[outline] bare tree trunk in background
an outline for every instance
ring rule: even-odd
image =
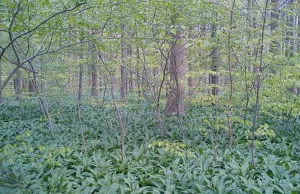
[[[97,54],[96,51],[96,46],[92,44],[90,44],[89,49],[90,49],[90,53],[92,61],[91,68],[91,87],[92,85],[91,92],[91,96],[97,98],[99,95],[99,84],[98,71],[96,61]]]
[[[228,63],[229,81],[229,95],[227,109],[227,118],[228,124],[229,142],[229,147],[230,151],[232,149],[233,137],[233,133],[231,116],[232,112],[232,105],[233,87],[233,83],[232,70],[231,51],[231,38],[232,34],[233,18],[233,12],[235,5],[235,0],[233,0],[233,2],[232,7],[230,12],[229,31],[227,43],[228,48]]]
[[[293,47],[294,39],[294,29],[293,31],[294,23],[294,16],[287,14],[287,24],[288,28],[286,32],[285,44],[287,48],[286,55],[287,57],[291,57],[295,55],[295,53],[293,51],[294,45]],[[294,0],[288,0],[287,5],[288,3],[287,8],[288,10],[292,11],[293,8],[292,8]]]
[[[99,89],[99,93],[102,93],[105,89],[103,88],[105,88],[107,84],[108,83],[103,80],[106,80],[105,75],[105,74],[101,72],[102,70],[101,65],[99,68],[99,73],[98,71],[99,75],[98,79],[99,85],[98,83]]]
[[[132,72],[130,72],[129,88],[131,94],[132,93],[133,94],[135,86],[134,76]]]
[[[297,54],[298,50],[298,34],[299,30],[298,29],[299,21],[298,16],[299,18],[299,14],[297,14],[293,16],[293,29],[294,27],[293,34],[293,46],[292,44],[293,48],[292,49],[294,54]]]
[[[22,80],[22,90],[24,91],[28,91],[29,89],[29,83],[27,82],[30,82],[26,80]]]
[[[249,51],[248,55],[250,56],[249,65],[250,63],[249,67],[245,68],[244,72],[245,82],[245,95],[246,101],[244,111],[244,125],[246,122],[250,101],[251,92],[252,90],[252,86],[254,85],[253,81],[249,82],[247,80],[247,76],[248,70],[253,73],[253,63],[254,63],[252,58],[256,58],[253,60],[256,60],[257,56],[257,45],[252,41],[255,39],[255,35],[253,35],[253,31],[251,30],[247,30],[247,37],[249,37],[248,43],[251,45]],[[249,29],[253,28],[257,28],[255,19],[252,15],[253,9],[254,11],[253,6],[255,6],[255,4],[254,0],[248,0],[247,3],[247,17],[248,27]]]
[[[270,29],[271,35],[275,34],[278,26],[279,13],[279,9],[280,5],[279,4],[279,0],[271,0],[271,2],[270,2],[272,7],[271,12],[271,22]],[[270,45],[270,52],[276,55],[280,54],[280,44],[278,40],[272,40],[271,44]]]
[[[265,32],[266,25],[267,11],[269,0],[266,0],[265,6],[264,9],[263,22],[261,34],[261,44],[260,51],[259,64],[260,64],[258,68],[256,68],[257,72],[256,78],[255,81],[255,88],[256,94],[255,105],[252,130],[251,150],[251,157],[253,166],[255,166],[254,152],[255,146],[255,141],[254,143],[255,137],[255,131],[259,120],[258,118],[260,110],[260,103],[259,99],[260,94],[260,90],[262,79],[261,75],[263,72],[263,67],[264,69],[263,62],[263,52],[264,48]]]
[[[196,85],[195,82],[196,84],[195,80],[195,76],[193,74],[193,65],[194,64],[190,63],[188,65],[188,74],[189,72],[188,79],[188,96],[191,97],[192,97],[195,92],[194,91]],[[196,38],[194,37],[193,37],[192,33],[190,33],[189,38],[190,39]],[[196,27],[197,30],[201,30],[200,29],[199,25],[198,27]],[[190,28],[190,31],[193,31],[193,28]]]
[[[136,82],[138,93],[138,95],[139,99],[142,95],[140,94],[142,94],[141,89],[142,89],[141,85],[140,70],[139,65],[141,60],[140,58],[140,54],[139,47],[137,47],[136,50],[136,67],[137,73]]]
[[[121,67],[121,90],[120,88],[121,92],[121,97],[123,100],[126,98],[126,94],[127,90],[126,92],[127,82],[126,69],[122,64]]]
[[[34,84],[34,80],[30,79],[28,82],[28,92],[34,93],[35,91],[36,93],[35,87],[36,87],[38,86]]]
[[[273,31],[277,28],[278,24],[279,12],[279,0],[271,0],[271,3],[273,7],[271,11],[271,21],[270,30]]]
[[[168,70],[170,75],[170,79],[167,92],[167,103],[165,108],[165,112],[168,114],[179,114],[184,113],[184,82],[187,69],[186,61],[185,56],[186,58],[186,47],[185,42],[183,36],[183,30],[179,29],[176,34],[177,35],[173,35],[173,41],[171,45],[170,60],[170,65]]]
[[[126,99],[127,89],[127,79],[126,64],[125,62],[127,57],[128,57],[128,46],[125,40],[124,39],[124,35],[122,35],[122,41],[121,50],[122,54],[121,59],[122,57],[121,72],[121,87],[120,89],[121,93],[121,97],[123,100]],[[126,29],[125,25],[123,24],[122,23],[121,27],[123,31],[123,33]]]
[[[83,87],[83,65],[81,62],[79,65],[78,83],[78,89],[77,104],[77,115],[79,120],[81,120],[80,111],[81,103],[82,99]],[[82,59],[82,56],[80,56],[80,59]]]
[[[19,69],[16,73],[16,78],[14,79],[14,83],[15,93],[18,94],[22,94],[22,74],[20,70]]]
[[[127,54],[129,57],[129,65],[128,65],[130,70],[129,75],[127,79],[127,83],[128,89],[131,94],[133,94],[135,85],[134,81],[134,77],[133,70],[134,69],[132,59],[132,50],[131,46],[128,46]]]
[[[116,77],[114,73],[114,71],[111,76],[112,76],[111,79],[111,91],[115,91],[116,85]]]
[[[194,91],[196,85],[195,78],[194,76],[190,74],[188,78],[188,83],[189,89],[188,94],[191,98],[195,92]],[[188,71],[191,72],[192,72],[192,68],[191,66],[193,65],[189,64],[188,67]]]
[[[213,85],[212,90],[212,95],[216,95],[215,96],[219,94],[219,90],[217,85],[219,84],[219,76],[217,74],[218,69],[219,65],[219,55],[217,46],[214,46],[210,54],[211,60],[211,66],[210,68],[212,72],[209,76],[209,79],[210,85]],[[215,39],[216,37],[217,31],[217,27],[214,25],[212,25],[212,27],[211,38]]]
[[[140,48],[142,49],[142,53],[141,51],[142,56],[143,70],[143,72],[141,73],[143,77],[147,78],[146,79],[142,79],[141,85],[142,91],[142,95],[145,97],[147,97],[147,85],[149,88],[149,85],[147,81],[145,81],[148,80],[149,80],[148,75],[148,69],[146,60],[147,50],[146,51],[145,47]]]
[[[98,79],[98,74],[96,66],[95,61],[91,62],[93,63],[91,66],[91,75],[92,81],[91,81],[92,83],[91,96],[96,98],[97,97],[99,96],[99,89],[98,84],[99,86],[98,82],[99,84]]]
[[[298,0],[290,0],[289,3],[290,10],[293,11],[294,15],[290,16],[290,24],[291,28],[290,37],[291,37],[289,43],[290,41],[290,56],[294,56],[297,55],[298,51],[298,30],[299,32],[298,26],[299,18],[298,20],[299,15],[297,12],[297,8],[295,8],[294,2],[296,5],[297,1]],[[296,95],[298,94],[298,88],[294,86],[291,89],[290,87],[290,92]]]
[[[111,95],[114,108],[115,115],[118,122],[119,126],[121,130],[121,153],[122,161],[125,161],[126,159],[126,144],[125,146],[126,140],[126,122],[125,113],[122,114],[117,104],[117,101],[114,95],[114,92],[111,86]],[[115,82],[114,73],[111,69],[107,67],[107,65],[104,60],[100,53],[99,55],[99,59],[101,60],[104,67],[109,74],[110,78],[112,83]]]
[[[296,55],[298,53],[299,41],[299,22],[300,18],[299,17],[299,13],[297,13],[297,14],[293,16],[293,29],[294,27],[293,34],[293,53]],[[299,94],[299,90],[300,88],[296,87],[294,89],[294,94],[297,95]],[[299,2],[298,0],[298,2],[296,1],[298,4]]]

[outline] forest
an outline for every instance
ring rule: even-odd
[[[261,194],[300,194],[300,2],[296,0],[0,0],[0,194],[29,194],[33,193],[124,194],[199,194],[236,194],[240,193]]]

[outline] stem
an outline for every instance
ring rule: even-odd
[[[120,129],[121,129],[121,156],[123,161],[127,160],[126,159],[126,149],[125,145],[126,135],[126,131],[125,122],[123,117],[116,103],[116,100],[113,89],[111,87],[111,94],[113,102],[114,109],[115,111],[115,115],[118,121]],[[111,82],[113,82],[113,73],[107,66],[107,65],[100,54],[99,52],[99,57],[105,68],[106,69],[110,76]]]
[[[251,158],[253,166],[255,166],[254,154],[255,148],[254,142],[255,138],[255,130],[257,125],[259,112],[259,95],[261,82],[261,78],[259,74],[256,79],[256,95],[255,106],[253,122],[252,131],[251,150]],[[257,73],[262,73],[263,71],[263,57],[264,41],[265,29],[266,19],[267,9],[269,1],[270,0],[266,0],[265,8],[264,10],[263,23],[261,36],[261,40],[260,57],[260,65]]]
[[[2,61],[0,57],[0,85],[1,87],[2,77],[2,62],[1,64]],[[0,103],[1,103],[3,99],[2,94],[2,89],[0,89]]]
[[[232,67],[231,62],[231,36],[233,20],[233,11],[235,4],[235,0],[233,0],[232,9],[231,7],[230,16],[230,25],[228,37],[228,64],[229,72],[230,90],[227,109],[228,118],[227,116],[228,121],[229,137],[229,147],[230,151],[232,147],[233,137],[231,115],[232,105],[233,87]]]
[[[78,90],[77,105],[77,114],[79,121],[81,121],[80,110],[82,98],[83,82],[83,64],[80,64],[79,67],[79,81]],[[80,54],[80,58],[82,59],[82,57]]]

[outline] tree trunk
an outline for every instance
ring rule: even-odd
[[[271,0],[272,7],[271,14],[271,23],[270,28],[271,34],[273,34],[278,26],[279,10],[279,5],[278,0]],[[275,54],[279,54],[280,49],[280,45],[278,41],[273,39],[270,45],[270,52]]]
[[[97,98],[99,95],[99,84],[98,71],[96,63],[96,46],[93,44],[89,44],[89,47],[91,58],[92,63],[90,67],[90,72],[91,78],[90,76],[91,84],[91,96]]]
[[[14,79],[14,83],[15,93],[18,94],[22,94],[22,75],[20,70],[18,70],[16,74],[16,78]]]
[[[122,57],[121,72],[121,90],[120,88],[121,98],[124,100],[126,98],[127,90],[127,79],[126,64],[125,62],[128,55],[128,46],[125,40],[124,39],[124,34],[122,37],[122,41],[121,50],[122,54],[121,59]],[[124,24],[122,24],[121,27],[123,31],[123,33],[126,29]]]
[[[98,75],[96,66],[94,60],[93,63],[91,66],[91,81],[92,83],[91,96],[96,98],[97,97],[99,96],[98,83],[99,83],[98,80]]]
[[[30,88],[28,88],[29,86],[28,87],[29,82],[28,84],[29,81],[25,80],[22,80],[22,90],[24,91],[28,91],[26,90]]]
[[[194,76],[190,75],[189,75],[188,79],[188,83],[189,89],[188,94],[190,97],[193,96],[195,87],[196,86],[195,81],[195,80]],[[189,65],[188,70],[190,72],[192,72],[192,68],[190,63]]]
[[[114,71],[111,76],[112,76],[111,81],[111,91],[114,92],[115,92],[116,84],[116,77],[114,73]]]
[[[170,59],[170,65],[168,70],[170,75],[170,80],[168,85],[167,96],[167,103],[165,108],[165,112],[168,114],[180,114],[184,113],[184,82],[187,69],[185,57],[186,57],[186,47],[183,36],[183,30],[178,30],[176,34],[177,35],[173,35],[173,41],[171,46]]]
[[[219,76],[217,74],[219,64],[219,55],[217,46],[214,46],[210,54],[211,58],[211,66],[210,68],[212,73],[210,74],[209,79],[210,85],[212,85],[212,95],[217,95],[219,94],[219,90],[217,84],[218,86],[219,80]],[[211,38],[214,39],[216,38],[217,28],[215,25],[213,25],[211,30],[212,30],[211,34]],[[214,40],[213,41],[214,43]]]
[[[126,74],[126,70],[124,66],[122,64],[121,69],[121,98],[124,100],[126,97],[126,89],[127,83]]]
[[[28,91],[32,93],[36,92],[34,82],[34,80],[29,80],[28,83]]]
[[[78,81],[78,89],[77,104],[77,115],[79,120],[81,119],[80,114],[80,110],[82,97],[83,89],[83,64],[79,64],[79,68]],[[82,59],[82,56],[80,56],[80,59]]]

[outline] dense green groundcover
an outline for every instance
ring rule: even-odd
[[[167,137],[163,138],[159,136],[159,130],[155,121],[155,114],[152,106],[144,102],[131,102],[119,108],[126,119],[127,136],[126,141],[126,161],[121,161],[120,138],[120,133],[113,109],[109,104],[101,106],[96,103],[84,102],[82,108],[82,124],[76,118],[76,103],[69,99],[57,98],[46,101],[52,119],[55,124],[53,132],[49,130],[47,119],[42,113],[37,98],[25,98],[17,100],[6,100],[0,106],[0,193],[73,193],[187,193],[300,193],[300,125],[299,118],[292,118],[268,115],[263,112],[260,116],[260,126],[257,130],[256,153],[256,166],[251,166],[249,143],[251,123],[251,115],[248,121],[244,122],[242,112],[235,111],[233,116],[235,137],[233,148],[230,152],[227,145],[226,116],[225,107],[212,107],[190,106],[187,114],[183,117],[172,117],[164,118],[167,131]]]

